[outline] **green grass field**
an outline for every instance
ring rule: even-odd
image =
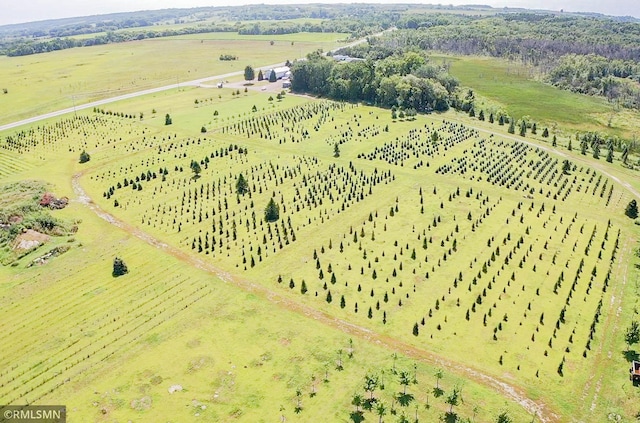
[[[568,136],[578,131],[601,131],[629,139],[638,136],[637,124],[640,118],[637,112],[626,110],[615,110],[613,105],[608,103],[603,99],[573,93],[555,88],[538,80],[538,75],[532,73],[531,69],[513,62],[503,61],[493,58],[434,56],[433,60],[439,63],[443,61],[450,63],[450,73],[460,80],[461,85],[472,88],[480,97],[480,103],[489,110],[504,110],[517,119],[526,116],[535,121],[542,122],[551,127],[555,124]]]
[[[8,92],[0,97],[0,124],[7,123],[68,107],[144,89],[194,80],[200,78],[244,70],[245,66],[251,65],[257,68],[279,62],[297,59],[316,49],[329,50],[338,46],[337,40],[344,38],[344,34],[294,34],[284,37],[248,37],[227,33],[209,33],[196,36],[169,37],[102,46],[78,48],[31,56],[15,57],[0,56],[0,71],[4,76],[1,88],[7,88]],[[223,53],[239,56],[237,61],[222,61],[218,59]]]
[[[505,138],[489,137],[471,128],[475,121],[450,114],[393,122],[387,110],[317,101],[289,95],[279,102],[255,91],[234,95],[230,89],[185,88],[110,105],[111,114],[88,112],[26,131],[4,157],[3,182],[39,177],[52,183],[57,194],[77,198],[71,176],[83,172],[78,181],[96,205],[125,223],[115,228],[78,202],[57,213],[62,217],[81,221],[70,251],[42,266],[26,269],[26,264],[47,251],[44,246],[2,271],[9,283],[2,286],[6,327],[20,342],[4,346],[0,394],[5,402],[66,400],[79,420],[150,418],[173,412],[187,420],[198,414],[215,420],[270,421],[283,414],[291,421],[307,421],[331,412],[336,421],[348,421],[351,399],[367,372],[390,371],[394,349],[411,348],[403,362],[419,379],[414,406],[397,411],[431,420],[447,411],[444,400],[455,385],[464,387],[464,403],[459,415],[472,418],[475,406],[480,421],[491,421],[503,408],[523,422],[528,412],[494,393],[463,369],[477,370],[514,386],[564,420],[576,415],[585,421],[600,421],[611,413],[630,416],[636,394],[628,389],[622,332],[635,303],[628,295],[635,290],[632,254],[635,229],[622,212],[631,196],[604,174],[577,159],[568,175],[562,173],[558,155]],[[429,396],[437,363],[446,368],[445,397]],[[282,212],[277,224],[264,223],[263,208],[273,196]],[[122,278],[110,277],[112,257],[123,257],[132,272]],[[354,365],[345,357],[345,371],[335,371],[336,362],[349,348],[348,338],[355,340]],[[236,195],[235,180],[241,172],[247,177],[251,194]],[[25,357],[22,351],[36,339],[48,339]],[[200,177],[194,179],[189,164],[195,159],[203,168]],[[81,149],[92,155],[89,164],[76,163]],[[301,389],[303,411],[296,415],[296,389]],[[386,348],[367,343],[365,333],[372,333]],[[173,384],[181,384],[189,394],[167,392]],[[360,329],[351,332],[332,323],[336,320]],[[328,368],[330,384],[320,381]],[[174,124],[163,124],[168,112]],[[379,391],[389,407],[394,402]],[[333,157],[336,142],[341,156]]]
[[[19,258],[2,250],[8,265],[0,267],[0,403],[64,403],[71,421],[302,421],[377,421],[376,406],[384,404],[383,421],[434,421],[458,416],[466,421],[492,422],[504,411],[516,422],[633,421],[640,395],[628,379],[628,357],[623,334],[632,318],[637,318],[637,225],[623,213],[633,194],[619,182],[640,188],[635,171],[586,156],[566,149],[567,136],[575,129],[599,129],[609,106],[595,99],[565,93],[535,81],[513,65],[467,58],[452,60],[452,73],[474,89],[487,105],[559,126],[559,145],[554,149],[543,138],[509,136],[505,128],[455,112],[393,121],[388,110],[290,95],[278,101],[271,91],[184,87],[83,111],[0,134],[0,186],[27,180],[43,180],[56,196],[72,199],[67,208],[45,212],[77,231],[61,233]],[[11,81],[1,120],[5,122],[66,106],[72,99],[93,99],[152,86],[266,64],[337,43],[339,33],[311,39],[304,34],[237,41],[229,34],[203,34],[0,60]],[[39,185],[27,194],[0,189],[0,221],[8,239],[19,211],[9,208],[44,190]],[[277,222],[265,222],[263,211],[271,198],[280,206]],[[130,273],[116,278],[111,273],[114,256],[125,260]],[[219,62],[220,53],[251,52],[236,62]],[[377,377],[373,403],[364,387],[366,375]],[[241,196],[235,184],[241,173],[250,190]],[[57,257],[47,257],[58,246],[70,247]],[[90,162],[79,164],[81,150],[90,154]]]

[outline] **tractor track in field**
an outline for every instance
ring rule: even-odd
[[[383,335],[359,325],[339,319],[321,311],[293,300],[263,285],[235,275],[187,253],[154,237],[141,229],[115,217],[93,202],[80,183],[80,179],[85,172],[79,172],[72,177],[72,186],[78,202],[87,207],[100,218],[133,236],[192,266],[215,275],[225,283],[232,284],[246,292],[258,295],[281,308],[314,320],[349,335],[403,354],[411,358],[433,366],[440,367],[448,371],[481,384],[497,392],[502,396],[517,403],[542,423],[553,423],[561,421],[561,417],[542,401],[529,398],[523,389],[462,363],[452,361],[432,352],[419,348],[389,336]]]

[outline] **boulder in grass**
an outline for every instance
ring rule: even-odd
[[[168,392],[171,394],[173,394],[175,392],[179,392],[183,390],[183,388],[181,385],[177,384],[175,385],[173,385],[168,388]]]

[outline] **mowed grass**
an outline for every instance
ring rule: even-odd
[[[8,123],[52,111],[144,89],[188,81],[200,78],[244,70],[245,66],[252,64],[255,68],[302,57],[309,52],[319,49],[328,50],[337,46],[336,39],[343,38],[342,34],[310,36],[300,35],[301,41],[295,35],[270,45],[270,39],[259,40],[253,39],[243,40],[241,36],[224,33],[219,35],[222,39],[215,39],[216,34],[203,34],[199,37],[169,37],[102,46],[71,49],[43,54],[19,57],[0,57],[0,72],[3,76],[2,87],[9,91],[0,98],[0,124]],[[238,55],[237,61],[219,61],[220,54]]]
[[[533,73],[531,69],[518,63],[491,58],[434,56],[433,60],[439,62],[443,60],[449,62],[451,74],[457,78],[463,86],[470,87],[480,96],[480,100],[486,99],[486,108],[501,109],[518,119],[527,115],[532,121],[543,122],[550,126],[555,123],[570,135],[577,131],[599,131],[630,138],[637,134],[638,113],[626,110],[615,111],[613,106],[600,98],[577,94],[556,88],[538,80],[538,75]]]
[[[539,287],[552,291],[554,283],[559,276],[561,264],[573,270],[578,265],[580,254],[563,255],[564,243],[570,244],[575,252],[579,249],[584,250],[587,243],[600,245],[605,239],[597,239],[589,242],[589,237],[598,224],[604,225],[597,233],[600,237],[604,236],[607,223],[601,216],[599,211],[591,212],[585,217],[581,217],[581,230],[572,232],[575,204],[589,205],[589,209],[597,207],[619,211],[629,199],[619,191],[609,199],[610,182],[585,167],[575,167],[576,181],[570,185],[562,184],[563,177],[557,174],[558,162],[532,150],[520,159],[525,169],[541,160],[546,163],[542,169],[547,171],[542,181],[538,181],[543,174],[527,176],[524,180],[534,188],[535,200],[526,198],[529,189],[519,188],[521,193],[495,192],[495,184],[488,184],[474,176],[470,181],[468,176],[462,180],[433,176],[433,184],[415,182],[416,175],[423,171],[416,172],[411,168],[421,162],[418,158],[407,160],[402,167],[394,163],[390,168],[400,182],[384,184],[382,192],[374,193],[374,197],[363,202],[361,206],[347,211],[338,220],[331,218],[341,210],[329,206],[317,213],[310,213],[309,218],[313,223],[304,230],[306,216],[299,220],[298,213],[291,213],[297,235],[306,241],[301,245],[295,243],[278,254],[277,243],[273,251],[278,259],[271,259],[272,252],[262,253],[262,258],[255,248],[262,243],[260,234],[252,240],[248,249],[240,249],[248,240],[240,238],[239,242],[229,245],[233,254],[218,253],[219,249],[206,251],[206,255],[212,256],[221,265],[237,269],[250,268],[252,260],[256,261],[255,270],[248,270],[248,274],[264,283],[280,286],[282,290],[297,293],[299,298],[301,279],[306,281],[309,300],[302,296],[303,301],[346,319],[354,319],[361,324],[370,325],[376,330],[411,340],[411,326],[423,317],[433,323],[420,326],[421,334],[435,340],[431,347],[448,355],[454,355],[460,361],[466,360],[466,354],[458,348],[459,342],[468,342],[484,345],[483,354],[477,354],[473,361],[484,369],[489,369],[511,380],[519,380],[531,389],[533,395],[547,398],[548,380],[556,380],[558,397],[567,402],[562,406],[572,413],[578,412],[580,404],[573,401],[572,390],[565,390],[568,383],[578,389],[589,375],[566,372],[561,378],[556,372],[561,361],[566,360],[568,368],[581,367],[584,357],[580,358],[589,335],[588,329],[579,325],[573,327],[576,339],[561,346],[543,348],[548,339],[540,341],[540,336],[553,338],[558,335],[551,324],[543,328],[543,334],[538,336],[538,341],[530,340],[532,332],[539,333],[540,329],[535,327],[535,321],[540,318],[539,313],[535,318],[523,316],[517,326],[513,323],[511,331],[504,340],[495,342],[491,340],[494,327],[509,325],[502,319],[506,314],[508,321],[528,308],[527,301],[532,300],[541,307],[538,311],[556,316],[562,306],[562,302],[555,300],[552,307],[546,305],[547,295],[561,299],[567,298],[568,293],[554,294],[526,293],[537,278],[541,278]],[[384,140],[391,142],[393,137],[415,128],[422,128],[425,123],[431,129],[436,122],[429,119],[412,122],[396,123],[397,130],[388,135],[375,135],[371,137],[373,131],[391,123],[386,113],[366,108],[349,108],[343,112],[330,113],[330,118],[321,118],[319,136],[306,140],[296,135],[292,145],[286,130],[256,142],[256,135],[247,137],[237,133],[225,133],[213,137],[215,141],[194,145],[193,141],[188,145],[183,141],[187,157],[175,156],[179,152],[171,153],[183,169],[177,173],[169,167],[168,181],[173,188],[163,196],[171,201],[153,202],[158,196],[158,187],[146,186],[141,192],[116,190],[116,197],[124,207],[122,213],[130,219],[142,219],[138,225],[149,231],[181,245],[187,250],[198,250],[198,237],[202,243],[207,250],[203,228],[198,222],[198,213],[204,215],[207,207],[196,206],[192,216],[188,217],[186,222],[166,207],[180,207],[181,198],[180,187],[188,188],[192,194],[207,183],[219,184],[225,179],[225,194],[221,197],[229,201],[231,209],[238,211],[232,191],[234,172],[227,169],[256,169],[261,164],[268,164],[268,157],[275,157],[275,152],[279,151],[278,160],[279,169],[286,173],[289,167],[297,163],[284,152],[299,151],[297,145],[302,142],[307,153],[320,157],[325,164],[310,169],[309,176],[317,171],[324,172],[328,163],[345,164],[360,153],[369,152],[374,145],[379,147]],[[471,305],[488,288],[468,281],[456,289],[460,291],[468,285],[471,289],[449,305],[444,305],[449,283],[442,284],[442,280],[456,280],[459,261],[467,262],[476,279],[481,279],[487,273],[479,270],[476,260],[489,260],[493,248],[487,248],[483,254],[476,245],[487,243],[491,236],[504,248],[515,248],[516,241],[521,236],[525,238],[531,237],[531,248],[540,249],[537,255],[534,250],[529,252],[523,251],[523,257],[535,254],[534,265],[542,270],[527,267],[522,271],[517,264],[512,272],[491,270],[485,278],[493,276],[493,283],[506,290],[511,288],[512,283],[523,278],[522,285],[517,285],[522,293],[513,292],[513,305],[500,300],[501,294],[496,296],[497,303],[502,301],[502,306],[491,311],[498,314],[489,317],[490,325],[485,326],[480,317],[473,317],[473,324],[466,323],[464,315]],[[228,142],[249,148],[249,156],[243,160],[232,153],[227,160],[227,165],[218,165],[219,157],[212,158],[202,183],[190,180],[187,166],[192,157],[203,157],[220,148],[228,147]],[[422,239],[418,237],[423,234],[435,216],[442,216],[445,220],[438,229],[432,228],[427,251],[432,251],[433,246],[448,239],[445,247],[437,246],[434,255],[429,254],[432,265],[423,263],[418,266],[417,259],[408,258],[413,250],[423,253]],[[573,310],[574,316],[585,316],[584,319],[593,319],[600,297],[596,295],[589,295],[592,289],[588,278],[578,285],[583,289],[584,305],[580,301]],[[439,255],[451,249],[451,242],[458,224],[453,222],[459,222],[464,240],[460,240],[457,248],[465,259],[455,258],[453,265],[445,266],[439,271]],[[554,231],[562,235],[566,229],[572,233],[571,238],[559,240],[552,236],[552,241],[557,243],[555,255],[544,252],[549,248],[539,235],[547,230],[547,225],[555,225]],[[130,161],[121,161],[119,175],[134,174],[145,170],[148,162],[141,162],[138,157],[132,157]],[[458,157],[471,146],[466,141],[449,152],[443,152],[444,157],[435,157],[430,167],[448,163],[449,158]],[[441,204],[449,204],[449,196],[463,196],[470,188],[475,196],[482,192],[482,196],[476,199],[477,205],[471,200],[466,200],[453,207],[453,221],[448,205],[441,209]],[[254,97],[233,100],[225,111],[238,116],[243,115]],[[471,228],[472,223],[478,222],[475,216],[484,213],[486,207],[497,208],[487,219],[490,223],[481,230]],[[104,181],[116,168],[106,168],[87,182],[89,187],[95,187],[104,191],[109,185],[97,184],[91,180]],[[394,256],[404,256],[401,262],[408,267],[404,272],[399,267],[395,268],[402,276],[398,276],[392,286],[386,279],[395,280],[391,273],[395,269],[388,247],[394,252]],[[488,149],[490,157],[499,157],[512,149],[510,142],[499,142]],[[320,257],[330,257],[328,262],[334,266],[330,273],[323,260],[324,281],[318,278],[314,249]],[[341,144],[342,158],[331,159],[333,142],[339,142],[342,133],[353,133],[353,138],[346,137],[347,143]],[[365,230],[365,239],[359,242],[370,256],[366,257],[359,246],[355,251],[351,226],[361,236],[359,230]],[[443,302],[442,307],[450,312],[435,311],[441,318],[433,320],[431,315],[436,309],[432,304],[424,308],[420,304],[426,300],[430,302]],[[516,222],[508,224],[509,219],[517,220],[518,215],[511,215],[525,206],[520,214],[529,216],[536,224],[532,225]],[[408,249],[396,244],[400,233],[410,233],[412,241]],[[358,159],[356,165],[371,170],[388,164],[378,161],[372,164]],[[604,262],[596,273],[599,277],[596,282],[602,291],[602,280],[605,276],[607,267]],[[261,197],[256,196],[252,201],[265,204],[274,186],[267,185],[265,190],[268,194]],[[196,231],[182,229],[179,233],[171,219],[188,223],[187,228],[193,227]],[[322,286],[329,285],[333,294],[333,304],[326,304],[327,289]],[[372,266],[379,272],[378,281],[371,277],[371,261],[382,263]],[[386,284],[388,293],[395,305],[385,304],[383,297]],[[329,280],[331,272],[337,274],[339,284],[333,288]],[[276,199],[281,193],[286,196],[292,194],[287,186],[277,189]],[[539,217],[541,204],[546,203],[546,222]],[[609,246],[603,250],[602,258],[612,254],[612,243],[604,244]],[[485,172],[500,169],[495,163],[488,161]],[[397,204],[399,208],[398,215],[393,218],[387,213]],[[348,299],[344,310],[338,308],[342,294]],[[425,207],[426,221],[417,219],[421,207]],[[251,176],[265,181],[268,175],[254,172]],[[418,192],[421,188],[426,199],[420,206]],[[575,350],[570,344],[575,343],[582,346],[570,354],[562,349]],[[362,255],[362,266],[367,270],[361,272],[356,257]],[[387,311],[388,325],[382,323],[382,311]],[[505,225],[519,229],[517,233],[507,229],[497,230]],[[583,268],[592,269],[596,262],[587,261]],[[373,223],[366,223],[369,213],[376,215]],[[355,313],[354,295],[358,297],[359,311]],[[230,127],[242,127],[243,123],[234,120]],[[345,253],[338,253],[338,243],[344,244]],[[112,201],[98,200],[107,209]],[[367,301],[372,287],[377,296]],[[482,311],[486,315],[492,307],[490,302]],[[249,200],[242,199],[239,204],[243,209]],[[551,213],[550,204],[557,205],[559,209]],[[522,345],[522,351],[505,345]],[[349,282],[349,289],[341,288],[343,281]],[[297,204],[286,202],[287,211]],[[374,316],[371,320],[367,315],[370,306]],[[323,235],[318,235],[316,230],[310,228],[322,228]],[[551,187],[556,187],[553,191],[559,200],[553,200]],[[571,200],[565,205],[562,199],[564,195]],[[472,212],[473,222],[467,219],[468,212]],[[148,163],[148,168],[154,168],[157,162]],[[612,234],[617,231],[615,227],[605,232]],[[410,210],[407,218],[401,218],[406,210]],[[289,289],[290,279],[294,279],[294,287]],[[525,331],[519,327],[525,323],[529,325]],[[424,271],[432,273],[427,279],[423,275]],[[345,268],[348,264],[353,266],[349,273]],[[276,280],[280,275],[284,277],[280,284]],[[368,135],[354,135],[359,130]],[[548,263],[553,255],[556,264]],[[281,127],[276,119],[272,126]],[[472,137],[474,143],[478,143],[481,139]],[[376,303],[382,304],[382,310],[377,309]],[[400,216],[399,226],[393,223]],[[382,251],[390,258],[381,258]],[[549,272],[549,275],[536,275],[541,272]],[[433,195],[432,190],[437,186],[438,192]],[[210,217],[202,217],[204,221],[211,221]],[[329,238],[334,245],[329,250]],[[166,138],[163,145],[172,143]],[[447,128],[441,128],[442,133],[446,134]],[[398,203],[394,202],[396,197],[402,199]],[[410,274],[412,268],[420,271]],[[388,232],[381,228],[389,225]],[[171,212],[169,217],[164,217],[167,211]],[[211,204],[215,209],[217,199]],[[375,137],[385,138],[376,142]],[[463,194],[456,194],[459,187]],[[253,117],[248,117],[248,121],[255,121]],[[399,286],[398,279],[405,284]],[[534,387],[542,382],[541,388]],[[391,294],[391,288],[398,292]],[[467,307],[457,305],[458,301]],[[418,303],[412,298],[419,297]],[[526,343],[531,343],[535,348],[530,347]],[[573,365],[571,357],[576,357]],[[511,166],[518,167],[515,161]],[[259,205],[256,212],[261,213]],[[169,158],[163,152],[162,157]],[[445,289],[438,294],[438,289]],[[592,356],[587,352],[587,358]]]
[[[144,242],[102,220],[83,204],[73,201],[69,207],[55,213],[57,217],[81,221],[72,250],[42,266],[24,268],[29,259],[45,251],[41,249],[14,268],[0,267],[0,304],[3,339],[0,396],[5,403],[65,403],[70,422],[129,420],[157,421],[161,419],[264,422],[286,417],[288,421],[349,421],[351,395],[362,390],[365,373],[378,375],[387,387],[375,393],[390,409],[393,395],[402,390],[392,369],[408,371],[418,381],[407,388],[419,406],[403,409],[396,405],[399,414],[418,415],[421,420],[435,420],[449,408],[445,403],[429,394],[437,383],[447,394],[455,386],[463,388],[465,402],[455,409],[462,415],[490,421],[502,409],[521,421],[529,418],[522,408],[495,395],[485,387],[445,371],[443,380],[436,381],[434,368],[399,355],[395,360],[391,351],[356,338],[349,342],[350,336],[295,313],[290,312],[258,295],[247,293],[184,261]],[[1,181],[21,180],[27,177],[50,181],[56,194],[74,197],[70,176],[86,167],[76,163],[78,150],[90,146],[93,156],[90,167],[135,154],[131,149],[144,130],[153,135],[153,129],[125,119],[108,119],[105,123],[93,122],[56,134],[54,142],[37,145],[21,156],[45,155],[47,159],[29,171],[16,170]],[[111,276],[112,258],[123,257],[131,273],[116,279]],[[299,388],[303,410],[298,415],[294,410]],[[169,394],[170,386],[181,384],[183,391]],[[84,143],[86,139],[99,140],[102,147]],[[335,369],[341,361],[344,371]],[[353,359],[347,356],[353,347]]]
[[[280,295],[351,323],[496,376],[523,388],[564,417],[580,415],[586,421],[600,421],[614,402],[620,413],[629,413],[636,393],[617,388],[624,378],[607,376],[613,367],[626,369],[616,308],[620,298],[634,289],[625,281],[634,229],[621,214],[630,196],[601,173],[579,162],[568,176],[560,174],[560,158],[500,137],[488,138],[444,116],[420,117],[415,121],[391,121],[389,112],[369,107],[318,102],[290,96],[270,107],[267,94],[251,92],[233,96],[228,90],[190,88],[115,105],[112,110],[128,113],[146,112],[143,121],[86,112],[54,131],[50,140],[37,142],[12,155],[50,157],[34,174],[50,175],[62,192],[70,191],[69,174],[88,168],[80,182],[99,206],[190,256],[262,285]],[[132,383],[95,400],[108,411],[125,408],[158,372],[152,367]],[[281,206],[281,221],[270,226],[261,219],[265,204],[273,196]],[[132,268],[147,268],[162,256],[134,248]],[[235,193],[235,177],[242,172],[248,179],[253,193],[240,197]],[[191,333],[157,351],[180,350],[194,338]],[[174,274],[163,265],[142,277],[146,281]],[[172,398],[163,386],[147,388],[152,398]],[[194,180],[188,164],[195,159],[203,165],[202,177]],[[343,337],[314,367],[319,369],[346,341]],[[93,154],[88,166],[75,163],[82,148]],[[251,422],[250,399],[243,397],[239,406]],[[601,317],[592,335],[589,330],[601,300]],[[345,379],[347,396],[360,376],[353,375]],[[483,421],[490,421],[500,407],[494,401]],[[216,339],[203,339],[204,349],[218,350]],[[164,126],[164,112],[170,112],[175,123]],[[291,408],[296,382],[286,393]],[[565,278],[555,294],[554,285],[563,271]],[[199,132],[201,125],[211,125],[206,135]],[[333,156],[335,142],[339,145],[340,157]],[[188,269],[171,261],[170,269]],[[611,348],[611,358],[604,358],[604,348]],[[228,333],[245,333],[232,325]],[[267,335],[267,345],[273,345],[274,335]],[[169,170],[163,182],[160,168]],[[433,144],[432,133],[439,133],[439,140]],[[234,144],[249,152],[240,155]],[[169,371],[169,377],[177,380],[180,375]],[[419,335],[411,333],[417,322]],[[194,276],[194,290],[201,280]],[[216,371],[234,371],[221,366]]]
[[[7,268],[0,269],[4,283],[0,286],[5,340],[3,344],[2,400],[9,403],[58,401],[67,405],[69,422],[141,419],[146,421],[167,418],[189,420],[199,416],[217,421],[272,421],[284,414],[291,421],[318,420],[330,414],[332,421],[347,421],[351,394],[359,390],[365,375],[386,371],[386,392],[377,392],[377,398],[389,397],[399,389],[392,367],[416,374],[419,385],[410,389],[422,403],[429,400],[423,395],[435,385],[434,369],[403,357],[393,360],[389,351],[356,339],[352,344],[344,334],[271,304],[254,295],[242,292],[207,273],[193,268],[125,233],[112,227],[81,205],[75,204],[61,213],[84,219],[85,225],[76,236],[82,245],[42,267],[18,270]],[[460,412],[472,415],[472,403],[481,407],[478,415],[490,420],[495,409],[506,408],[513,416],[526,417],[518,408],[492,396],[485,388],[446,372],[439,384],[446,390],[464,385],[468,404],[462,405]],[[110,276],[111,255],[124,257],[131,273],[117,279]],[[419,411],[422,418],[436,418],[447,407],[431,399],[431,409]],[[303,412],[298,416],[293,412],[297,388],[303,392]],[[336,370],[340,349],[344,350],[343,371]],[[180,384],[185,391],[169,394],[168,388]],[[347,356],[348,349],[353,347],[353,359]]]

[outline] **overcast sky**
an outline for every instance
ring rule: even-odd
[[[268,4],[332,3],[340,2],[344,3],[350,0],[206,0],[55,0],[9,0],[3,2],[0,17],[0,25],[66,17],[73,17],[118,12],[168,8],[184,8],[202,6],[223,6],[261,3]],[[638,0],[501,0],[448,0],[440,3],[457,5],[468,4],[487,4],[494,7],[521,7],[541,9],[589,12],[596,12],[612,15],[628,15],[640,18],[640,5]],[[431,1],[399,0],[368,0],[356,2],[403,3],[430,3],[437,4],[438,0]]]

